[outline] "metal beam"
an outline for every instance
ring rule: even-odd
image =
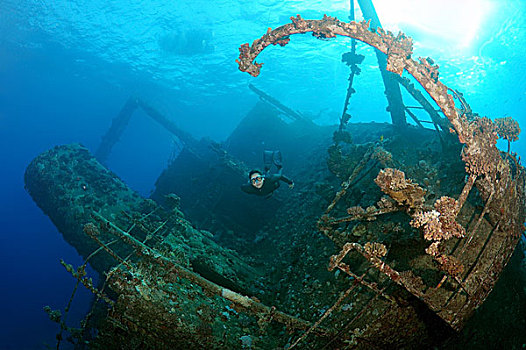
[[[138,107],[138,102],[136,98],[130,97],[125,104],[121,110],[118,116],[113,119],[111,127],[103,137],[101,143],[96,151],[95,156],[100,163],[105,163],[113,147],[117,142],[126,128],[130,120],[132,115]]]
[[[141,99],[134,97],[130,97],[125,104],[117,117],[115,117],[110,128],[102,138],[102,141],[95,154],[98,161],[104,164],[109,156],[113,147],[118,141],[129,123],[132,116],[135,111],[140,108],[151,118],[158,123],[169,132],[175,136],[188,147],[194,147],[198,142],[188,133],[179,128],[167,117]]]
[[[395,76],[394,73],[387,71],[386,67],[387,63],[387,56],[376,48],[375,50],[385,88],[385,92],[388,102],[388,111],[391,115],[393,125],[400,127],[404,127],[407,125],[404,110],[404,106],[400,88]],[[372,0],[357,0],[363,14],[365,20],[371,20],[371,27],[375,29],[382,26],[373,5]]]

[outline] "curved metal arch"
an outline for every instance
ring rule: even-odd
[[[334,38],[338,35],[349,37],[359,40],[379,50],[388,56],[387,63],[387,70],[401,75],[404,69],[417,80],[441,109],[452,125],[459,137],[460,142],[465,143],[468,136],[467,126],[456,111],[453,97],[449,94],[446,86],[438,80],[438,66],[429,58],[420,58],[418,62],[411,58],[413,48],[411,38],[400,32],[396,37],[391,32],[378,28],[375,32],[370,29],[370,21],[354,22],[343,22],[334,17],[325,16],[320,20],[305,20],[298,14],[296,17],[291,17],[292,23],[286,24],[273,30],[269,28],[266,34],[249,45],[248,43],[241,45],[239,57],[236,61],[240,70],[248,73],[255,77],[259,75],[262,64],[254,61],[259,54],[270,44],[284,46],[290,41],[290,35],[312,32],[315,37],[322,39]]]

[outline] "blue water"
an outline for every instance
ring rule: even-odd
[[[108,1],[92,0],[56,0],[52,1],[4,0],[0,2],[0,203],[0,349],[43,349],[45,343],[54,346],[57,327],[41,309],[46,305],[63,310],[72,292],[74,280],[58,262],[61,258],[75,265],[83,263],[74,249],[64,242],[61,235],[24,190],[23,175],[26,166],[35,156],[57,144],[80,142],[93,151],[129,96],[139,96],[173,119],[175,123],[198,138],[207,136],[218,141],[224,140],[258,99],[247,87],[250,82],[303,114],[319,115],[317,123],[336,124],[346,92],[348,69],[340,60],[341,54],[349,50],[349,39],[340,38],[329,41],[319,41],[310,36],[295,36],[286,48],[270,47],[257,60],[265,63],[260,77],[254,78],[237,70],[238,45],[256,39],[267,30],[288,22],[288,17],[300,13],[306,18],[319,19],[325,13],[346,20],[349,13],[349,1],[203,0]],[[440,66],[440,74],[446,84],[463,92],[475,112],[492,117],[514,116],[526,129],[526,86],[524,58],[526,54],[526,5],[524,0],[450,1],[399,1],[396,9],[386,0],[376,0],[375,5],[385,28],[404,31],[415,38],[415,56],[431,56]],[[174,147],[171,136],[138,111],[108,161],[108,165],[133,188],[147,197],[153,187],[154,181],[168,161]],[[367,56],[356,81],[351,112],[356,121],[387,121],[386,105],[376,60],[370,48],[360,44],[357,51]],[[69,317],[73,325],[89,307],[89,294],[81,288]],[[512,145],[522,158],[526,157],[526,137]]]

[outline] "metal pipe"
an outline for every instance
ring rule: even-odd
[[[386,67],[387,65],[387,59],[386,55],[377,49],[374,50],[376,54],[385,88],[385,92],[388,102],[387,110],[391,115],[392,123],[397,127],[402,128],[407,125],[406,120],[401,92],[398,82],[394,77],[394,73],[387,71]],[[371,20],[371,27],[375,29],[382,26],[381,24],[374,7],[372,0],[357,0],[362,12],[365,20]]]

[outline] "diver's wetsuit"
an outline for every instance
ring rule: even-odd
[[[281,155],[280,151],[264,151],[264,161],[265,169],[264,180],[263,184],[261,188],[257,188],[253,186],[250,182],[241,186],[242,191],[247,192],[245,193],[261,196],[270,196],[276,189],[280,187],[280,180],[288,184],[288,185],[292,185],[293,181],[286,177],[282,175],[282,164]],[[273,174],[270,173],[270,169],[273,163],[277,169],[277,173]]]
[[[265,175],[263,185],[260,189],[257,188],[248,183],[241,186],[242,191],[247,192],[245,193],[261,196],[268,196],[273,193],[276,189],[280,187],[280,180],[292,186],[293,181],[286,177],[281,174],[281,167],[276,174]]]

